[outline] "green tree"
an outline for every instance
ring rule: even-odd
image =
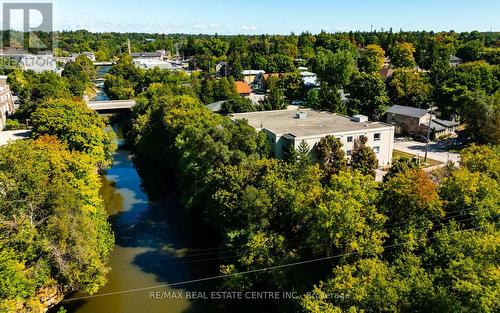
[[[474,144],[460,152],[460,165],[466,168],[471,172],[479,172],[484,174],[496,180],[500,180],[500,148],[497,146],[488,147],[490,146],[479,146]]]
[[[354,73],[356,68],[355,60],[351,52],[346,50],[335,52],[327,50],[321,50],[317,53],[316,64],[316,71],[320,80],[327,83],[331,86],[338,88],[341,88],[347,85],[350,81],[351,77]]]
[[[466,135],[474,142],[481,143],[500,144],[500,135],[499,131],[500,127],[500,91],[490,97],[483,91],[478,91],[476,92],[468,92],[459,100],[460,106],[459,112],[463,122],[466,126],[465,131]]]
[[[94,158],[101,168],[103,168],[111,164],[112,158],[116,146],[113,129],[107,127],[102,119],[96,112],[89,109],[85,103],[66,100],[54,100],[43,103],[32,115],[32,133],[35,138],[45,135],[55,136],[68,146],[69,150],[83,152]]]
[[[221,112],[226,114],[235,113],[251,112],[256,111],[257,107],[254,105],[250,99],[238,96],[236,96],[224,102],[221,106]]]
[[[342,148],[343,145],[340,140],[332,136],[327,136],[322,138],[317,145],[316,150],[319,160],[328,177],[329,176],[333,175],[347,168],[347,162],[344,151]]]
[[[105,78],[106,80],[104,89],[109,98],[115,100],[124,100],[133,99],[135,96],[135,92],[132,84],[120,76],[114,76],[108,73]]]
[[[333,113],[346,114],[347,110],[344,102],[342,101],[340,93],[335,87],[331,87],[326,83],[322,83],[318,94],[318,98],[313,100],[309,99],[310,103],[314,109],[325,111],[328,111]]]
[[[480,60],[484,49],[484,43],[478,40],[472,40],[474,41],[469,41],[460,46],[457,50],[457,56],[467,62]]]
[[[92,157],[78,152],[70,152],[54,137],[42,137],[35,141],[29,140],[18,141],[0,148],[0,183],[2,190],[0,197],[0,309],[4,312],[38,312],[47,310],[44,295],[50,291],[56,293],[60,289],[63,293],[75,291],[92,294],[106,283],[106,276],[109,270],[107,264],[113,244],[113,237],[104,206],[99,194],[100,179],[95,171],[96,164]]]
[[[371,44],[367,46],[362,52],[358,61],[358,66],[361,71],[368,73],[372,73],[377,72],[381,70],[385,62],[385,52],[381,46],[375,44]]]
[[[265,98],[261,101],[259,105],[259,109],[264,111],[273,110],[278,110],[285,109],[287,105],[287,102],[285,98],[283,89],[278,78],[270,77],[267,83],[269,87],[269,91]]]
[[[404,173],[410,170],[415,170],[419,169],[419,164],[416,162],[412,160],[408,159],[397,159],[395,160],[394,160],[389,171],[388,172],[384,177],[384,182],[390,181],[389,180],[393,177],[397,175],[397,174]]]
[[[432,80],[435,90],[435,101],[439,108],[440,113],[445,117],[448,117],[460,115],[460,110],[464,108],[463,103],[466,98],[468,92],[479,92],[483,91],[489,96],[494,94],[500,89],[500,81],[497,76],[497,67],[491,65],[483,61],[477,62],[470,62],[462,64],[452,69],[440,72],[440,68],[436,68],[431,74],[435,76]]]
[[[89,87],[91,83],[90,80],[95,76],[96,72],[95,68],[91,60],[87,57],[83,55],[79,55],[74,62],[71,62],[66,65],[61,75],[66,78],[69,83],[71,92],[77,96],[82,97]]]
[[[422,108],[427,108],[429,100],[431,96],[432,88],[424,75],[413,70],[401,68],[403,69],[396,69],[393,75],[389,80],[387,84],[388,94],[393,104]]]
[[[282,80],[285,91],[285,96],[289,99],[297,100],[298,99],[303,99],[304,95],[304,85],[302,77],[299,72],[294,72],[292,73],[287,73],[283,75],[284,76],[279,79]]]
[[[341,171],[332,177],[317,203],[309,212],[312,215],[306,218],[310,227],[310,242],[314,252],[320,255],[331,255],[337,253],[358,253],[363,256],[376,255],[383,252],[382,245],[387,234],[383,228],[386,217],[378,212],[376,205],[379,197],[375,180],[358,172]]]
[[[299,145],[297,149],[297,160],[300,168],[302,168],[302,169],[306,168],[312,164],[312,159],[310,154],[311,150],[310,146],[303,140]]]
[[[354,149],[352,153],[351,160],[350,164],[353,169],[360,171],[364,175],[370,175],[374,177],[376,175],[375,171],[378,167],[378,161],[377,157],[372,148],[366,145],[369,139],[365,136],[356,139],[354,143]]]
[[[389,217],[389,224],[395,226],[390,229],[391,240],[396,244],[401,245],[403,249],[411,251],[424,246],[429,232],[433,227],[431,220],[443,217],[444,213],[438,193],[438,186],[431,181],[426,173],[421,170],[417,169],[399,173],[390,178],[384,185],[381,200],[381,209],[383,213]]]
[[[349,109],[351,113],[358,113],[366,115],[373,120],[378,120],[386,111],[389,100],[386,89],[385,83],[378,73],[373,74],[361,73],[356,74],[347,88],[347,91],[350,95]]]
[[[412,43],[403,42],[401,43],[397,43],[391,48],[390,53],[392,67],[393,66],[397,68],[401,67],[406,68],[412,68],[416,66],[415,58],[414,57],[415,49]]]

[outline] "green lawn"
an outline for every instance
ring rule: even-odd
[[[397,150],[394,150],[393,155],[393,159],[402,158],[411,159],[414,157],[416,157],[416,155],[415,155]],[[426,163],[424,165],[424,157],[419,157],[420,161],[421,159],[422,167],[425,167],[423,168],[431,167],[443,164],[444,163],[431,159],[428,158]]]

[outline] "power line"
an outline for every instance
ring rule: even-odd
[[[174,287],[177,286],[209,281],[242,275],[265,272],[280,269],[293,267],[307,264],[316,263],[328,260],[331,260],[347,256],[357,255],[360,252],[350,252],[352,253],[337,254],[337,255],[314,259],[296,262],[287,264],[252,270],[229,274],[214,276],[203,278],[183,281],[175,283],[139,288],[106,293],[95,295],[72,298],[61,301],[63,303],[102,297],[145,291],[162,288]],[[401,243],[383,246],[384,249],[389,249],[407,244],[408,242]],[[480,229],[483,227],[477,227],[469,229],[452,232],[455,234]],[[425,239],[419,241],[435,239],[437,237],[433,236]]]
[[[186,264],[193,263],[199,263],[203,260],[212,261],[230,259],[239,252],[246,250],[238,247],[215,248],[195,249],[189,251],[184,255],[176,256],[172,254],[173,257],[180,262],[168,263],[164,265]],[[310,243],[310,238],[306,237],[285,240],[284,243],[289,244],[288,249],[296,248],[297,249],[327,245],[329,243],[321,244],[312,244],[305,246],[300,246],[294,247],[295,245],[299,245],[305,243]],[[453,219],[462,215],[463,214],[458,214],[448,215],[454,213],[465,213],[473,210],[475,208],[470,208],[468,209],[464,209],[452,211],[449,211],[447,216],[429,220],[429,222],[438,222]],[[385,224],[383,230],[391,231],[408,226],[410,220],[403,221],[387,224]],[[473,220],[479,218],[478,216],[464,220],[460,220],[460,222],[464,222]],[[214,256],[214,258],[209,258],[196,260],[196,258],[203,256]],[[110,263],[110,265],[123,263],[118,260]],[[200,253],[190,253],[199,251],[212,251],[214,252]],[[388,227],[385,226],[392,226],[394,225],[398,225],[400,226]],[[195,259],[195,260],[189,262],[189,259]],[[170,253],[167,250],[166,253]]]
[[[162,263],[154,262],[163,266],[181,265],[186,264],[205,263],[219,261],[230,261],[237,260],[239,257],[238,253],[241,251],[231,251],[225,253],[228,255],[222,256],[222,255],[217,257],[193,260],[182,261],[174,262],[167,263],[161,262]],[[294,247],[288,247],[288,249],[292,249],[303,250],[307,248],[312,248],[328,246],[333,243],[312,243],[311,244]],[[118,268],[126,262],[122,262],[118,263],[118,266],[112,264],[117,264],[113,262],[110,264],[112,268]],[[466,222],[475,220],[481,217],[474,217],[462,220],[459,222]],[[307,239],[306,241],[298,242],[295,244],[308,243]],[[433,226],[432,228],[436,228],[438,226],[444,226],[448,224],[446,224]],[[245,254],[245,248],[240,252]],[[405,226],[400,226],[392,229],[401,228]],[[247,248],[246,252],[250,251]],[[446,217],[442,219],[447,219]]]

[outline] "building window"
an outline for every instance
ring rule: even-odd
[[[347,150],[347,156],[350,156],[348,157],[352,156],[352,150]]]
[[[373,148],[373,150],[375,154],[379,154],[380,152],[380,148],[381,147],[377,146]]]
[[[381,134],[380,133],[376,133],[375,135],[374,133],[374,141],[380,141],[381,137]]]
[[[348,136],[347,138],[347,142],[350,143],[354,142],[353,141],[353,136]]]

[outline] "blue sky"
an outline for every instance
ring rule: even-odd
[[[247,34],[276,33],[287,34],[291,32],[299,33],[306,30],[315,33],[325,30],[330,32],[354,30],[369,30],[372,24],[374,29],[415,30],[445,30],[466,31],[472,30],[489,31],[500,31],[500,0],[494,0],[368,0],[244,0],[136,0],[132,1],[104,0],[54,0],[56,11],[55,21],[57,29],[86,29],[99,32],[109,31],[128,32],[192,33]]]

